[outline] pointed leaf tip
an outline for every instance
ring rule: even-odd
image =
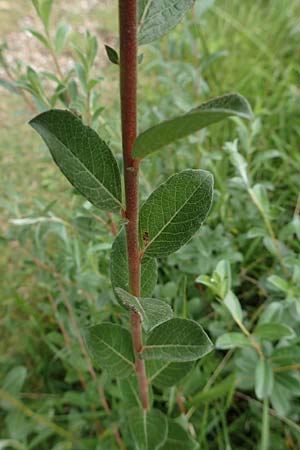
[[[185,114],[165,121],[150,128],[138,135],[134,145],[134,150],[133,154],[135,158],[143,158],[165,146],[196,132],[210,125],[223,120],[229,117],[234,116],[249,120],[253,118],[251,107],[246,98],[236,93],[230,93],[210,100],[202,104]]]
[[[117,212],[122,208],[121,197],[121,179],[119,169],[116,161],[109,147],[98,135],[94,130],[84,125],[81,120],[69,111],[54,109],[42,113],[32,119],[29,123],[40,135],[48,147],[55,162],[72,185],[95,206],[108,211]]]

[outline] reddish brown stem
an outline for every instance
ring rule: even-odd
[[[122,132],[123,155],[126,203],[126,217],[127,221],[126,230],[128,258],[130,290],[133,295],[140,296],[140,264],[138,238],[138,210],[139,206],[138,197],[138,188],[139,160],[134,159],[132,153],[137,130],[137,0],[119,0],[120,51],[120,89]],[[132,337],[136,358],[136,372],[139,384],[142,404],[144,409],[149,409],[148,392],[148,385],[144,361],[139,358],[142,348],[142,338],[141,323],[138,314],[133,312],[131,318]]]

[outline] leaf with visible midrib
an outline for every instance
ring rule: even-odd
[[[143,348],[143,351],[141,355],[143,359],[149,359],[179,362],[196,360],[202,357],[208,353],[214,348],[209,338],[201,326],[196,322],[192,320],[178,318],[174,318],[156,327],[150,334]]]
[[[260,324],[254,329],[253,334],[258,337],[262,339],[264,339],[272,341],[280,340],[280,339],[285,337],[287,338],[291,338],[295,336],[294,330],[290,327],[286,325],[279,323],[274,323],[270,322],[268,323]]]
[[[55,162],[73,186],[95,206],[108,211],[117,212],[122,208],[121,199],[121,181],[119,169],[116,161],[111,151],[107,145],[98,135],[94,130],[84,125],[81,120],[69,111],[59,110],[50,110],[37,116],[28,123],[39,133],[47,145]]]
[[[231,333],[226,333],[218,337],[217,341],[216,341],[215,345],[217,349],[222,349],[241,348],[250,346],[251,348],[251,343],[247,336],[241,333],[237,332],[229,332]]]
[[[139,450],[158,450],[166,441],[168,433],[168,423],[166,418],[163,413],[156,409],[152,409],[151,411],[147,411],[139,409],[135,409],[130,412],[128,419],[129,427],[132,435],[138,449]]]
[[[128,292],[129,288],[128,258],[127,251],[125,229],[124,227],[116,237],[112,247],[111,256],[111,264],[110,268],[111,280],[113,288],[121,288]],[[145,297],[151,295],[157,283],[157,263],[155,259],[146,257],[142,259],[141,268],[141,295]]]
[[[189,240],[202,224],[210,209],[212,201],[213,189],[213,177],[209,172],[201,170],[193,170],[189,169],[181,172],[172,176],[154,191],[141,207],[139,222],[140,243],[144,255],[154,257],[161,256],[165,256],[177,250]]]
[[[118,379],[118,384],[122,400],[122,406],[126,412],[134,408],[142,408],[141,398],[140,395],[139,384],[137,379],[136,374],[123,379]],[[148,387],[149,400],[150,408],[151,408],[153,401],[153,394],[152,389],[150,384]]]
[[[252,116],[251,108],[247,100],[242,96],[238,94],[225,94],[227,95],[215,98],[193,109],[187,113],[156,125],[139,134],[135,142],[133,154],[135,158],[142,158],[177,140],[194,133],[212,124],[220,121],[231,116],[235,116],[251,120]]]
[[[128,330],[118,325],[110,323],[101,323],[87,329],[85,335],[88,349],[92,357],[100,366],[102,368],[106,370],[113,376],[123,378],[133,373],[134,369],[134,356],[131,336]]]
[[[168,419],[168,437],[166,441],[161,450],[195,450],[199,448],[199,444],[195,441],[192,438],[180,425],[173,420]]]
[[[185,14],[194,4],[195,0],[138,0],[138,18],[139,26],[138,41],[140,45],[149,43],[165,35],[166,34],[181,21]]]
[[[270,362],[266,359],[260,359],[256,365],[255,374],[255,391],[257,398],[261,400],[266,398],[270,396],[272,392],[274,383],[274,378],[272,366]]]
[[[164,301],[158,299],[152,298],[148,298],[136,297],[122,289],[116,288],[115,290],[117,294],[124,306],[137,312],[140,316],[144,330],[147,332],[151,331],[155,326],[172,318],[173,314],[171,307]]]
[[[173,386],[177,384],[192,370],[194,363],[192,362],[172,362],[157,360],[148,360],[146,365],[148,378],[150,383],[158,387],[162,388],[169,387]]]

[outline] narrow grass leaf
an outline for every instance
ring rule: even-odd
[[[133,310],[139,314],[141,319],[143,328],[146,332],[150,332],[154,328],[160,324],[172,318],[173,313],[171,308],[165,301],[153,298],[148,298],[136,297],[130,294],[124,290],[120,288],[116,288],[115,291],[124,306],[131,310]]]
[[[211,388],[204,390],[203,389],[199,392],[193,395],[194,396],[190,399],[190,403],[194,406],[198,407],[204,403],[213,401],[218,399],[223,398],[234,388],[236,381],[235,374],[230,375],[220,382],[213,385]]]
[[[134,367],[134,356],[132,344],[132,339],[130,333],[124,328],[118,325],[110,323],[102,323],[91,327],[86,330],[86,340],[89,351],[93,359],[98,363],[100,367],[108,371],[113,376],[123,378],[128,376],[133,373]]]
[[[15,94],[20,95],[20,92],[16,85],[13,83],[4,79],[0,78],[0,86],[2,87],[8,91]]]
[[[142,359],[160,360],[172,362],[194,361],[202,357],[211,351],[212,351],[213,347],[212,343],[200,324],[192,320],[178,318],[174,318],[156,327],[150,334],[147,340],[142,353]]]
[[[168,433],[168,424],[167,419],[162,412],[156,409],[152,409],[151,411],[147,411],[139,409],[135,409],[130,412],[128,419],[130,430],[134,441],[138,450],[157,450],[161,448],[166,441]]]
[[[210,209],[212,203],[213,189],[213,177],[209,172],[201,170],[194,170],[190,169],[181,172],[172,176],[164,183],[159,186],[149,197],[141,207],[139,223],[140,243],[144,255],[152,257],[165,256],[174,252],[187,242],[199,228],[205,219]]]
[[[134,158],[143,158],[165,146],[196,132],[212,124],[225,119],[231,116],[235,116],[247,119],[252,119],[252,114],[251,107],[246,99],[241,95],[233,93],[217,97],[182,115],[168,120],[154,126],[141,133],[137,138],[134,145]]]
[[[98,135],[94,130],[84,125],[79,118],[68,111],[58,110],[50,110],[39,115],[30,121],[30,125],[39,133],[49,148],[54,160],[64,174],[74,187],[80,191],[89,201],[97,207],[109,211],[118,212],[122,206],[121,201],[121,181],[120,174],[117,163],[111,151],[107,145]]]
[[[128,252],[127,251],[125,229],[123,228],[116,237],[112,247],[111,256],[111,265],[110,270],[111,280],[113,288],[121,288],[126,291],[129,291]],[[143,257],[141,265],[141,295],[144,297],[150,296],[155,288],[157,281],[157,261],[153,258]]]

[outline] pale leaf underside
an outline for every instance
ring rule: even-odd
[[[195,0],[138,0],[138,16],[139,26],[138,41],[140,45],[146,44],[160,38],[166,34],[182,20],[185,14],[194,4]]]
[[[235,116],[250,120],[252,116],[251,108],[247,100],[239,94],[233,93],[218,97],[204,103],[185,114],[160,123],[148,129],[140,134],[137,138],[134,145],[134,156],[141,159],[167,145],[196,132],[212,124],[225,119],[231,116]]]
[[[147,332],[151,331],[154,327],[172,318],[173,313],[171,308],[165,301],[153,298],[139,298],[134,296],[120,288],[115,288],[116,293],[125,307],[138,313],[140,316],[144,330]]]

